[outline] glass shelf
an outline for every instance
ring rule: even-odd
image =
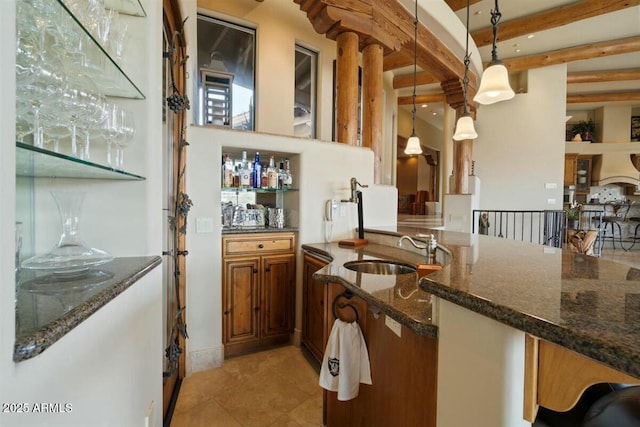
[[[120,13],[129,15],[142,17],[146,17],[146,13],[139,0],[105,0],[105,9],[111,9],[116,10]]]
[[[109,96],[139,99],[145,99],[144,95],[110,55],[66,6],[62,0],[47,0],[54,4],[59,5],[66,13],[61,14],[64,21],[62,25],[79,28],[78,32],[83,39],[82,44],[88,57],[95,57],[103,59],[103,65],[104,69],[100,71],[100,78],[93,79],[98,88],[102,94]],[[118,4],[132,4],[139,3],[138,0],[111,0]],[[142,14],[146,15],[141,6],[139,6]]]
[[[222,192],[233,193],[249,192],[252,193],[277,193],[292,192],[296,192],[300,190],[296,189],[274,189],[252,188],[226,187],[223,187],[221,190]]]
[[[88,161],[43,149],[38,148],[24,143],[16,142],[16,176],[29,177],[60,178],[79,178],[98,179],[121,180],[144,180],[144,177],[120,170],[115,169]]]

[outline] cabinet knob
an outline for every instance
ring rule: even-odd
[[[266,273],[267,272],[270,272],[270,268],[265,268]]]
[[[228,315],[230,313],[229,310],[223,312],[224,315]]]
[[[259,244],[258,247],[259,248],[261,249],[264,248],[264,244]]]
[[[254,310],[255,311],[257,312],[261,309],[259,307],[255,307]]]
[[[253,272],[255,274],[259,273],[258,272],[258,269],[255,269],[254,267]]]

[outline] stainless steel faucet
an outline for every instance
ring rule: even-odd
[[[358,182],[356,178],[352,177],[350,180],[350,199],[346,200],[341,200],[345,202],[357,203],[358,202],[357,195],[357,186],[359,186],[362,188],[368,188],[368,185],[364,185]]]
[[[397,243],[397,247],[402,247],[402,242],[407,239],[415,248],[426,251],[427,263],[430,264],[435,264],[436,260],[436,256],[437,242],[433,234],[430,234],[428,239],[425,245],[421,245],[415,242],[410,236],[406,235],[402,236]]]

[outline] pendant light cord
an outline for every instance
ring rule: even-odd
[[[499,0],[495,0],[495,9],[491,10],[491,21],[493,34],[492,55],[492,62],[498,60],[497,51],[497,35],[499,22],[501,18],[501,14],[499,10],[498,1]]]
[[[464,63],[465,69],[463,81],[463,87],[464,105],[463,116],[468,114],[467,104],[468,82],[469,84],[468,72],[470,63],[469,42],[469,30],[470,2],[471,1],[467,0],[466,21],[466,39]]]
[[[413,94],[412,98],[413,102],[412,117],[412,136],[416,135],[415,131],[416,111],[416,85],[417,63],[417,41],[418,19],[418,0],[415,0],[414,30],[414,61],[413,84]]]

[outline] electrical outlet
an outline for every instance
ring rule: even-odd
[[[214,231],[213,218],[196,218],[196,233],[210,233]]]
[[[547,204],[550,205],[555,205],[556,203],[556,199],[554,198],[548,198],[547,200]]]
[[[545,183],[545,189],[557,189],[557,183]]]
[[[401,324],[388,316],[385,315],[385,325],[390,329],[399,337],[401,337],[401,332],[402,328]]]

